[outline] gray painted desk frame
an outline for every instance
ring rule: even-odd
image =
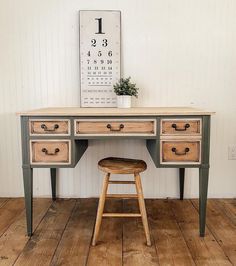
[[[182,200],[184,195],[184,188],[185,168],[199,168],[199,221],[200,237],[205,235],[206,214],[207,194],[208,190],[209,168],[210,131],[210,114],[204,115],[195,114],[195,115],[180,114],[168,115],[165,114],[136,116],[134,115],[108,115],[85,116],[63,115],[34,115],[28,114],[21,114],[21,126],[23,173],[25,200],[26,211],[27,231],[28,236],[32,236],[33,231],[32,230],[33,208],[32,204],[33,194],[33,168],[50,168],[51,177],[52,199],[56,201],[56,182],[57,168],[67,167],[74,168],[88,147],[90,139],[112,139],[116,138],[125,139],[146,139],[146,146],[151,156],[154,163],[157,168],[179,168],[180,199]],[[202,122],[201,158],[201,163],[197,165],[195,164],[178,164],[164,165],[160,163],[160,120],[163,118],[185,119],[194,118],[200,118]],[[71,163],[68,165],[32,165],[30,161],[30,140],[38,139],[45,139],[45,136],[31,136],[29,133],[29,119],[70,119],[70,136],[47,136],[46,139],[67,139],[71,140]],[[156,136],[74,136],[74,119],[90,119],[97,118],[101,119],[114,118],[125,119],[130,118],[138,120],[142,118],[152,119],[156,119]]]

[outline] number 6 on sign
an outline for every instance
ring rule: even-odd
[[[120,11],[92,11],[87,10],[83,11],[80,11],[80,75],[81,107],[116,107],[116,96],[113,90],[113,84],[119,80],[120,76],[120,18],[121,16]]]

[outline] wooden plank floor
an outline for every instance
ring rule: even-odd
[[[151,248],[145,245],[145,238],[140,218],[107,218],[103,219],[98,245],[92,248],[91,244],[98,200],[94,199],[58,199],[55,203],[48,199],[34,199],[34,235],[29,239],[25,234],[26,229],[24,203],[23,198],[13,199],[0,198],[0,265],[16,265],[21,266],[30,265],[61,265],[118,266],[123,265],[127,266],[172,265],[236,265],[236,199],[212,199],[208,200],[206,237],[199,238],[198,219],[198,200],[186,200],[182,201],[176,200],[152,199],[145,200],[148,215],[152,244]],[[137,202],[133,199],[127,200],[114,199],[107,201],[105,212],[137,212],[138,208]]]

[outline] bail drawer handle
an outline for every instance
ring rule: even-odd
[[[190,124],[188,123],[184,125],[184,128],[178,128],[176,124],[172,124],[172,128],[174,128],[176,132],[177,131],[186,131],[189,127],[190,129]]]
[[[107,124],[107,128],[111,130],[109,131],[121,131],[124,127],[124,125],[122,124],[120,124],[118,129],[116,129],[112,128],[112,125],[111,124]]]
[[[61,150],[58,148],[56,148],[54,152],[54,153],[47,152],[49,151],[45,148],[43,148],[42,151],[43,152],[47,155],[55,155]]]
[[[173,154],[174,152],[176,156],[177,154],[178,156],[182,155],[186,155],[190,150],[189,148],[185,148],[185,151],[183,152],[178,152],[176,148],[174,146],[172,149]]]
[[[45,130],[43,131],[47,131],[51,132],[56,131],[56,129],[60,128],[59,127],[58,123],[57,125],[56,123],[52,129],[49,129],[44,123],[43,125],[42,123],[41,128]]]

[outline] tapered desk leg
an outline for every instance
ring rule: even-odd
[[[23,175],[24,185],[25,203],[26,214],[27,228],[27,232],[28,236],[32,236],[32,223],[33,203],[33,169],[28,167],[27,168],[23,168]]]
[[[53,201],[57,200],[56,199],[56,177],[57,169],[55,168],[50,168],[51,177],[51,181],[52,197]]]
[[[204,237],[205,233],[206,216],[207,202],[208,183],[209,175],[209,168],[200,168],[199,171],[199,216],[200,232],[200,236]]]
[[[180,200],[183,200],[184,194],[184,189],[185,173],[185,168],[179,168],[179,178],[180,194]]]

